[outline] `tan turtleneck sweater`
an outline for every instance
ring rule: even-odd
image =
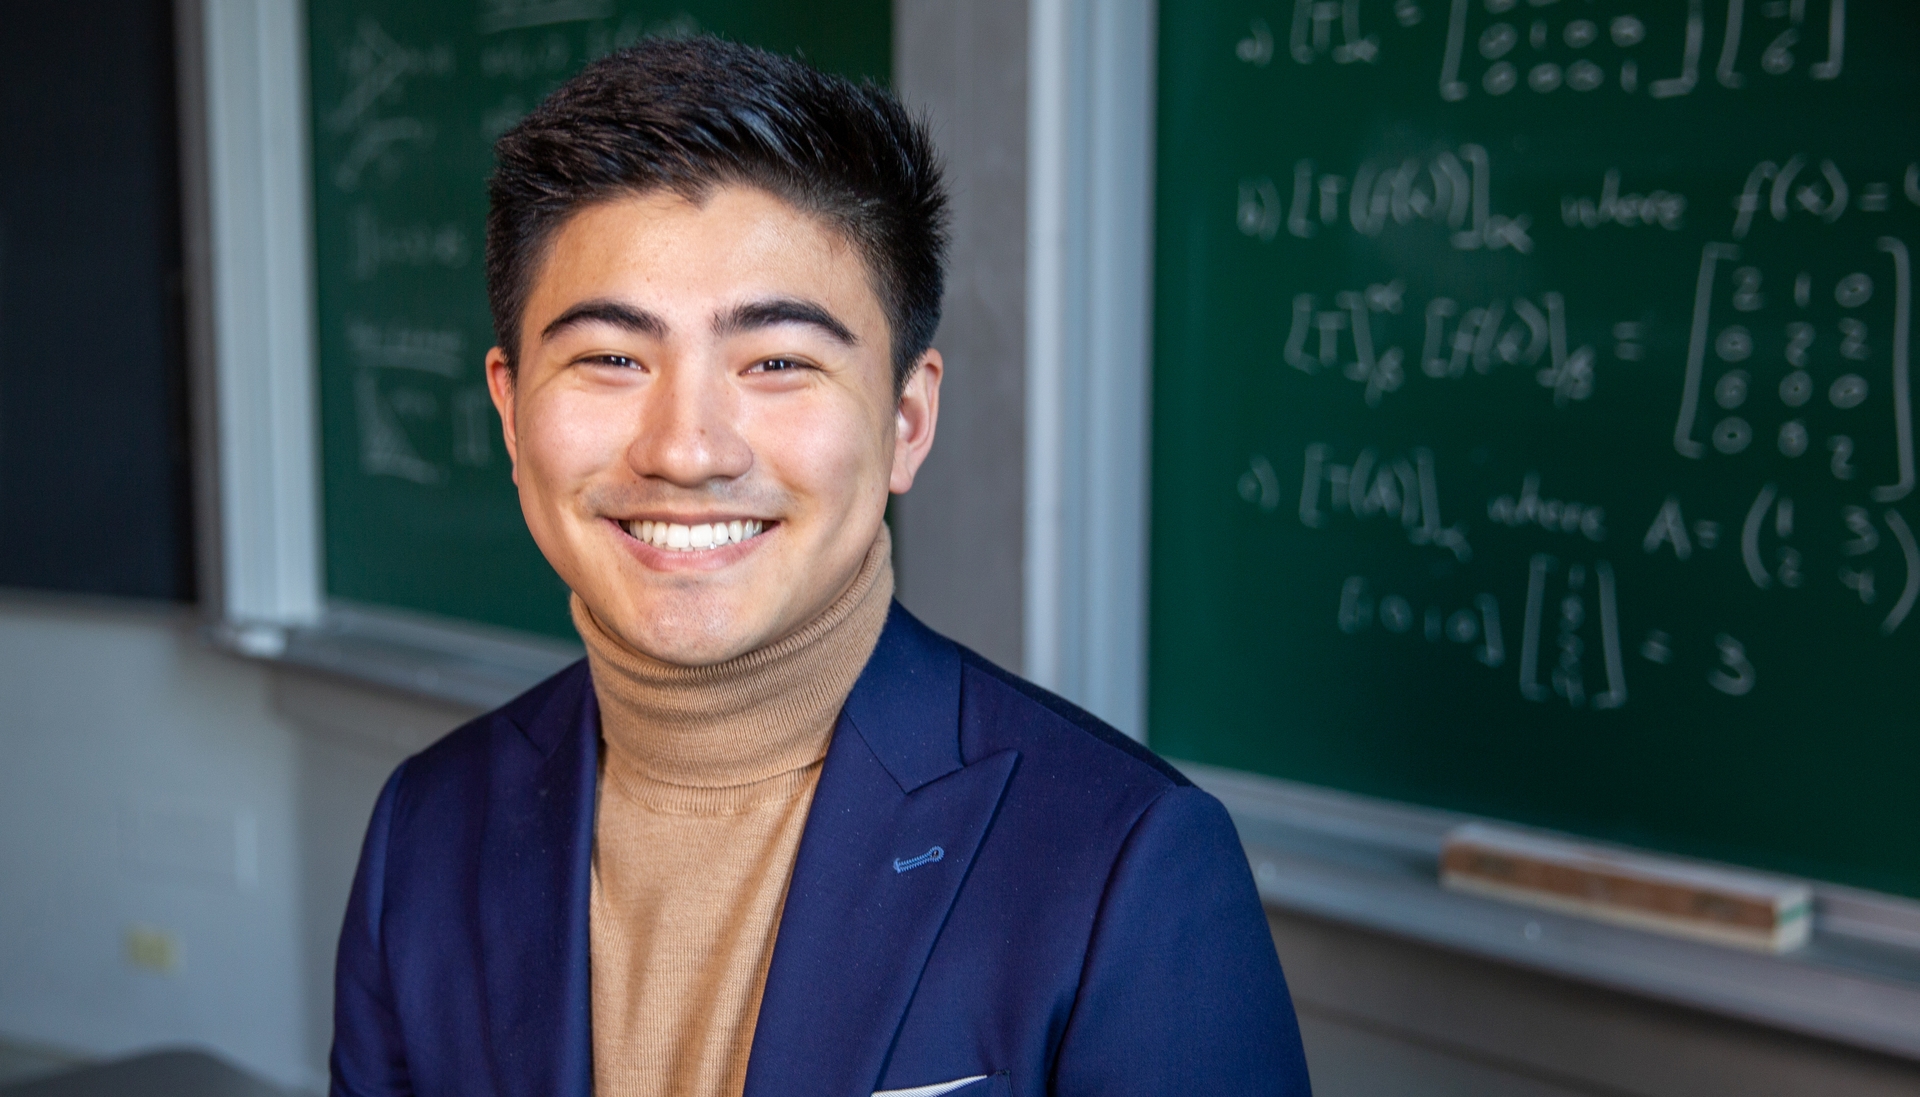
[[[892,592],[890,541],[884,525],[854,582],[822,615],[783,641],[714,666],[689,668],[663,663],[633,650],[604,628],[576,596],[573,615],[587,648],[605,745],[592,867],[590,925],[593,1054],[596,1097],[735,1097],[742,1093],[760,1002],[798,846],[837,715],[884,627]]]

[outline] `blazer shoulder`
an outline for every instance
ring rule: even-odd
[[[1060,753],[1071,757],[1075,764],[1149,786],[1156,794],[1169,788],[1191,787],[1191,782],[1180,772],[1142,744],[1077,705],[997,665],[969,649],[959,645],[963,671],[963,696],[989,710],[987,719],[970,729],[979,740],[976,747],[981,754],[1010,747],[1030,752]]]
[[[578,707],[592,691],[586,659],[580,659],[538,683],[515,698],[460,725],[407,760],[403,783],[418,788],[483,779],[488,760],[501,750],[524,746],[550,753],[562,735],[568,731]]]

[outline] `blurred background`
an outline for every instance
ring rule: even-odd
[[[725,34],[888,85],[928,120],[947,162],[954,214],[940,439],[916,489],[892,508],[901,601],[933,625],[1166,752],[1235,813],[1299,1009],[1317,1091],[1333,1097],[1920,1093],[1920,739],[1911,709],[1920,549],[1911,530],[1910,243],[1920,244],[1920,18],[1897,0],[1206,0],[1157,6],[1149,0],[99,0],[0,6],[0,1090],[69,1076],[142,1093],[140,1077],[83,1072],[168,1049],[212,1058],[143,1060],[186,1092],[324,1092],[334,943],[368,810],[398,761],[579,656],[560,586],[521,526],[480,365],[490,340],[479,257],[491,141],[586,61],[648,35]],[[1441,887],[1442,843],[1485,819],[1707,864],[1812,895],[1810,940],[1781,950],[1712,945]]]

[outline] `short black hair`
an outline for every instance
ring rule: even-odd
[[[485,258],[489,300],[497,340],[515,367],[522,317],[534,275],[557,229],[578,210],[613,197],[665,189],[699,203],[718,185],[749,185],[772,194],[845,236],[862,256],[889,323],[895,393],[931,342],[939,322],[945,274],[947,198],[929,132],[890,93],[870,81],[858,84],[775,53],[709,36],[646,40],[589,64],[498,140],[490,183]]]

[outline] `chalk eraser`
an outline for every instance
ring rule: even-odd
[[[1812,894],[1807,884],[1775,877],[1553,837],[1535,832],[1472,822],[1454,829],[1445,839],[1440,865],[1441,883],[1450,888],[1650,931],[1770,952],[1786,952],[1806,943],[1812,927]]]

